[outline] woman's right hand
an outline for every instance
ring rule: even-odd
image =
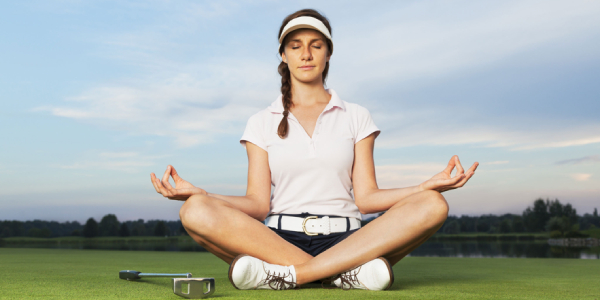
[[[154,173],[151,173],[151,180],[157,192],[161,194],[169,199],[174,200],[187,200],[191,196],[197,194],[202,194],[207,195],[208,193],[204,190],[200,188],[194,186],[190,183],[184,180],[179,176],[174,168],[170,165],[169,165],[163,176],[162,181],[157,178]],[[173,188],[169,182],[170,175],[173,179],[175,184],[175,188]]]

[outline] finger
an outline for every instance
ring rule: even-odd
[[[459,187],[462,187],[474,174],[479,164],[478,162],[475,162],[467,171],[465,174],[466,176],[466,178],[460,182],[458,183]]]
[[[464,179],[464,174],[460,175],[458,175],[452,178],[441,180],[439,182],[439,186],[442,187],[450,187],[455,185],[459,182]]]
[[[157,185],[155,181],[156,176],[155,175],[154,173],[151,173],[151,181],[157,193],[160,193],[160,190]]]
[[[464,186],[468,180],[475,174],[473,173],[468,173],[463,176],[466,176],[452,187],[457,188]]]
[[[455,155],[455,156],[457,171],[456,175],[464,174],[464,170],[457,155]]]
[[[180,180],[182,180],[180,176],[178,174],[174,167],[171,167],[171,175],[174,181],[176,182]]]
[[[450,160],[446,168],[445,168],[444,172],[450,174],[454,168],[456,164],[454,156],[450,159]]]
[[[468,170],[466,173],[467,174],[474,173],[477,168],[479,164],[478,162],[475,162]]]
[[[171,196],[168,190],[166,190],[166,189],[162,183],[159,179],[155,177],[154,180],[159,189],[161,194],[165,197]]]
[[[170,165],[169,164],[163,176],[162,180],[161,180],[164,187],[167,188],[172,188],[172,187],[169,182],[169,178],[171,173],[172,166]]]

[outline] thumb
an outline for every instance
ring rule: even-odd
[[[458,175],[452,178],[447,179],[443,180],[443,185],[446,186],[451,186],[456,184],[463,179],[465,175],[463,174],[459,175]]]

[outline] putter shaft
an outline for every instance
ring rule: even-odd
[[[131,280],[137,280],[142,278],[143,277],[179,277],[192,278],[192,274],[190,273],[143,273],[138,271],[128,270],[124,270],[119,272],[119,277],[120,279]]]
[[[192,274],[190,273],[175,273],[171,274],[167,273],[141,273],[137,275],[140,277],[181,277],[192,278]]]

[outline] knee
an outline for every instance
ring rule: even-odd
[[[447,218],[449,210],[449,207],[447,202],[443,195],[436,191],[429,190],[422,192],[424,197],[421,202],[422,212],[424,214],[424,218],[430,227],[437,227],[444,223]]]
[[[210,231],[210,227],[212,223],[212,215],[211,210],[212,210],[209,197],[205,195],[194,195],[187,199],[182,206],[179,213],[182,224],[186,229],[191,230],[199,234],[205,231]]]

